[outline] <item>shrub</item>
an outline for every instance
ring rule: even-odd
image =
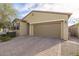
[[[11,39],[11,37],[7,36],[0,36],[0,41],[3,42],[7,41]]]
[[[5,34],[1,34],[3,35],[0,35],[1,36],[3,37],[7,35]]]
[[[3,42],[10,40],[14,37],[16,37],[16,32],[7,32],[7,34],[4,34],[0,35],[0,41]]]

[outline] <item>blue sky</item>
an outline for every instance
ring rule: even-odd
[[[37,8],[38,4],[34,3],[14,3],[13,6],[16,11],[17,9],[17,17],[21,19],[29,12],[31,11],[31,9]]]
[[[61,4],[57,3],[59,4],[55,3],[14,3],[13,6],[16,11],[17,9],[17,18],[20,18],[21,19],[26,15],[33,9],[37,10],[50,11],[55,11],[59,12],[57,11],[62,12],[69,12],[74,14],[70,17],[69,22],[70,25],[75,24],[78,20],[76,19],[79,19],[79,10],[78,12],[79,8],[79,4],[66,4],[68,3],[64,4]]]

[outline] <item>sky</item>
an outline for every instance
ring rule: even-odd
[[[33,9],[37,7],[38,5],[39,4],[31,3],[14,3],[13,6],[16,11],[17,9],[17,17],[21,19],[31,11],[31,9]]]
[[[69,25],[72,25],[78,22],[79,14],[79,10],[78,12],[79,8],[79,4],[77,3],[75,4],[71,3],[73,4],[68,3],[70,4],[64,3],[66,4],[54,3],[14,3],[13,6],[14,9],[18,11],[17,14],[17,18],[21,19],[25,16],[30,12],[33,10],[37,10],[48,11],[52,11],[63,12],[67,12],[72,13],[71,18],[70,16],[68,23],[69,21]]]

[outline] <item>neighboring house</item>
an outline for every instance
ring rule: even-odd
[[[45,11],[34,11],[30,12],[27,16],[26,15],[20,23],[20,26],[19,35],[26,35],[35,36],[48,37],[58,38],[61,39],[68,40],[68,20],[71,14],[71,13],[56,12]]]
[[[77,24],[79,23],[75,24],[69,27],[69,31],[71,36],[74,36],[79,38],[79,24]]]

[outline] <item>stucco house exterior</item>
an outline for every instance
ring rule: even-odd
[[[28,14],[28,15],[24,17],[20,23],[20,26],[19,35],[27,35],[34,36],[49,37],[57,38],[61,39],[68,40],[68,20],[71,14],[71,13],[56,12],[46,11],[41,11],[33,10],[33,11]]]
[[[71,36],[74,36],[79,38],[79,23],[75,24],[69,27],[69,31]]]

